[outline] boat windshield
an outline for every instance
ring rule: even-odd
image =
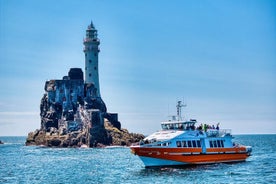
[[[169,122],[167,123],[162,123],[161,126],[162,126],[162,130],[195,130],[195,122],[177,122],[175,123]]]

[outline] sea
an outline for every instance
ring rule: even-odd
[[[119,183],[131,184],[140,183],[138,184],[165,183],[167,184],[174,183],[231,183],[235,184],[242,183],[251,183],[255,184],[262,183],[276,183],[276,134],[272,135],[235,135],[234,141],[246,145],[251,145],[253,150],[252,155],[244,162],[227,164],[223,163],[206,165],[189,166],[178,168],[145,168],[142,162],[137,156],[133,155],[128,147],[92,148],[48,148],[36,146],[24,146],[26,137],[0,137],[5,144],[0,145],[0,184],[23,184],[27,183],[34,184],[39,183],[48,184],[59,184],[70,183],[74,184],[105,183],[110,183],[114,184]]]

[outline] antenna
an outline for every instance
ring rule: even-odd
[[[187,105],[186,104],[182,104],[182,101],[177,101],[177,106],[176,104],[177,110],[178,121],[181,120],[182,120],[181,113],[181,109],[182,107],[186,107]]]
[[[181,120],[182,120],[181,113],[181,109],[182,107],[186,107],[186,105],[184,105],[183,106],[182,101],[178,100],[180,101],[177,101],[176,110],[177,108],[177,113],[178,121]]]

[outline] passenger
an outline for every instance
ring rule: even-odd
[[[216,126],[212,125],[212,129],[215,129],[215,127]]]
[[[207,130],[207,124],[204,124],[203,128],[205,133]]]
[[[198,130],[202,130],[202,123],[198,128]]]
[[[216,129],[219,130],[219,123],[217,123]]]

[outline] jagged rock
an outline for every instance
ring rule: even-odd
[[[106,106],[102,99],[100,98],[85,97],[84,100],[85,108],[88,109],[97,109],[101,111],[101,112],[105,112],[107,111]]]
[[[80,147],[83,145],[87,145],[90,147],[103,147],[106,145],[114,145],[129,146],[134,143],[136,143],[143,139],[144,139],[144,135],[135,133],[129,133],[127,129],[122,129],[120,130],[115,127],[106,119],[104,125],[104,127],[98,126],[90,129],[89,137],[82,131],[77,131],[69,133],[65,135],[55,134],[47,133],[44,131],[37,130],[29,133],[26,141],[26,145],[43,145],[51,147]],[[57,131],[54,128],[53,131]],[[86,143],[89,141],[89,144]]]
[[[5,143],[0,140],[0,144],[4,144]]]
[[[112,116],[114,115],[110,113],[105,113],[104,115],[104,119],[105,117],[112,125],[113,126],[120,130],[121,128],[121,123],[116,119],[119,117],[115,116],[117,117]]]
[[[67,133],[67,131],[65,127],[60,127],[59,132],[58,131],[59,135],[66,135]]]
[[[90,129],[90,147],[96,147],[95,145],[96,143],[100,143],[106,145],[110,145],[112,143],[112,139],[111,136],[110,136],[105,128],[100,126],[97,126]]]
[[[25,144],[28,146],[31,145],[47,145],[46,134],[46,132],[44,131],[40,131],[36,130],[35,132],[31,132],[29,133]]]
[[[70,140],[67,139],[63,141],[62,142],[60,145],[62,147],[69,147],[70,143]]]
[[[54,146],[55,147],[59,147],[61,143],[61,140],[57,138],[55,138],[53,139],[48,141],[48,146],[50,147]]]
[[[42,97],[40,107],[41,125],[40,129],[29,133],[26,141],[26,145],[43,145],[51,147],[81,147],[82,145],[86,145],[90,147],[102,147],[105,145],[125,145],[129,146],[132,143],[140,141],[143,137],[143,135],[130,133],[125,129],[121,129],[121,124],[118,120],[118,114],[114,113],[108,113],[106,106],[101,97],[97,96],[97,90],[92,83],[84,83],[83,78],[83,74],[81,70],[76,68],[69,71],[69,76],[65,76],[62,80],[51,80],[45,82],[45,93]]]
[[[105,121],[105,127],[108,132],[112,138],[112,145],[130,146],[132,144],[138,142],[143,139],[145,138],[145,136],[141,134],[131,133],[129,133],[127,129],[122,129],[120,130],[113,126],[109,121]]]

